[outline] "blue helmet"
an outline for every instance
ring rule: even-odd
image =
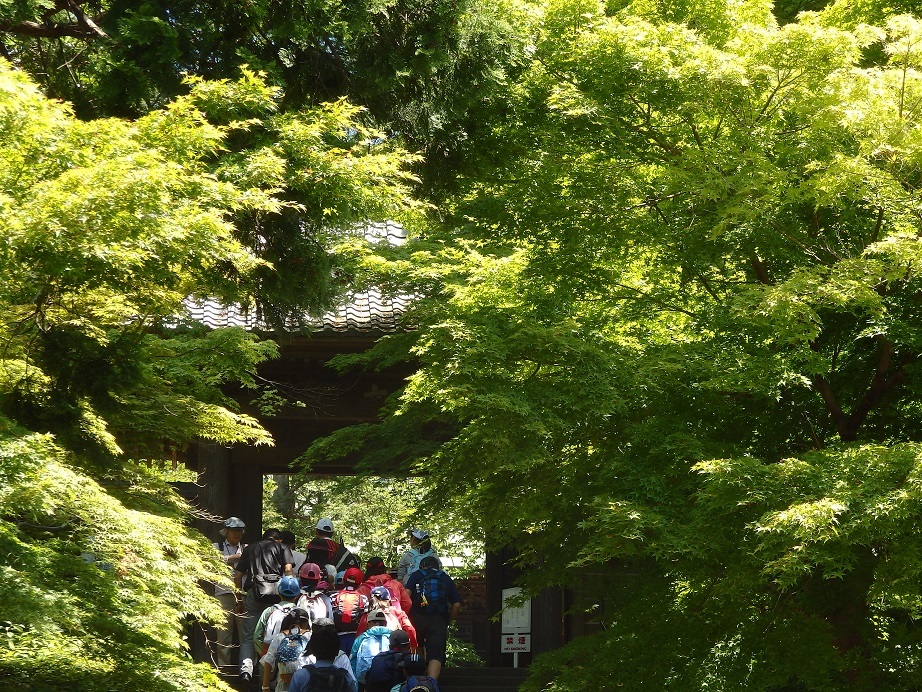
[[[294,598],[300,594],[301,588],[299,580],[292,576],[284,576],[278,583],[277,590],[280,595],[287,598]]]

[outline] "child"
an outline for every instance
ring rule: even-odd
[[[269,644],[268,650],[259,661],[263,664],[262,679],[262,691],[270,690],[271,669],[278,667],[278,681],[274,692],[287,692],[293,673],[300,668],[300,658],[306,654],[310,639],[310,621],[309,614],[304,610],[295,608],[286,615],[281,624],[279,633],[274,636]]]
[[[367,623],[370,628],[357,636],[351,651],[350,660],[353,671],[358,681],[359,692],[363,691],[366,674],[373,658],[380,653],[387,651],[390,647],[389,641],[391,632],[386,625],[386,618],[384,612],[378,608],[368,612]]]
[[[370,590],[371,599],[370,610],[378,609],[384,612],[386,620],[385,624],[391,631],[402,630],[408,634],[412,648],[416,649],[418,645],[416,630],[406,613],[400,607],[395,607],[391,600],[391,594],[385,586],[377,586]],[[368,629],[368,616],[364,615],[360,620],[357,632],[360,635]]]
[[[423,675],[425,673],[427,664],[423,657],[417,654],[411,654],[404,660],[403,671],[405,680],[402,684],[396,685],[392,688],[391,692],[441,692],[437,682],[434,678]]]
[[[341,653],[339,649],[339,637],[331,620],[321,620],[314,623],[309,646],[312,662],[295,672],[289,685],[289,692],[306,692],[312,679],[316,677],[323,679],[323,688],[332,692],[357,692],[357,685],[351,670],[338,665]]]

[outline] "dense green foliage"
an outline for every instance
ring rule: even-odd
[[[370,465],[427,473],[441,501],[454,507],[495,546],[517,547],[526,587],[566,584],[586,565],[606,565],[614,579],[593,586],[621,605],[605,613],[606,631],[537,663],[529,689],[597,689],[599,679],[623,689],[913,690],[922,682],[918,627],[922,589],[918,565],[922,447],[918,428],[920,257],[920,23],[896,16],[883,28],[840,29],[813,15],[779,28],[762,3],[664,6],[636,2],[617,11],[592,0],[555,0],[536,12],[530,66],[510,89],[508,117],[493,124],[505,158],[483,175],[464,178],[464,192],[442,207],[442,220],[413,245],[363,256],[373,280],[421,296],[407,320],[419,329],[384,340],[373,353],[341,363],[388,362],[409,352],[421,365],[380,426],[355,427],[314,446],[312,457],[365,447]],[[640,579],[618,578],[623,568]]]
[[[411,149],[424,153],[419,169],[430,186],[450,185],[454,170],[471,165],[469,139],[479,137],[491,114],[504,109],[504,85],[520,48],[520,29],[509,3],[489,0],[379,0],[344,3],[326,0],[279,1],[175,0],[7,0],[0,3],[0,53],[33,75],[51,96],[73,102],[80,117],[137,116],[163,105],[186,90],[184,73],[211,79],[234,79],[243,65],[265,72],[271,83],[284,88],[283,111],[346,98],[368,109],[381,129],[406,138]]]
[[[5,350],[0,410],[27,429],[10,428],[12,439],[54,444],[69,466],[119,470],[113,460],[181,446],[197,434],[223,441],[265,441],[258,424],[230,410],[217,385],[241,379],[272,349],[237,331],[203,334],[180,319],[183,297],[207,295],[253,303],[277,326],[324,305],[359,266],[364,280],[419,297],[406,322],[414,328],[341,365],[382,364],[412,357],[421,367],[387,407],[384,423],[345,430],[313,446],[310,458],[331,458],[361,450],[366,472],[421,474],[429,494],[470,535],[485,536],[491,547],[516,546],[528,589],[571,583],[584,566],[607,568],[613,578],[594,587],[619,605],[602,614],[608,629],[536,662],[530,689],[568,690],[612,687],[663,690],[914,690],[922,686],[922,588],[918,566],[922,441],[919,430],[922,189],[922,29],[911,3],[809,3],[556,0],[520,4],[383,2],[357,6],[331,4],[1,2],[5,53],[53,94],[73,100],[82,123],[5,68],[0,137],[0,215],[12,241],[0,249]],[[432,212],[417,239],[398,249],[368,248],[335,232],[356,221],[406,211],[406,164],[414,165]],[[374,123],[419,149],[419,159],[391,150]],[[6,520],[19,531],[56,517],[28,520],[15,509]],[[284,94],[272,90],[243,63],[265,72]],[[367,114],[341,101],[316,105],[348,94]],[[136,115],[134,123],[91,116]]]
[[[409,547],[409,531],[411,527],[422,526],[430,532],[433,544],[441,556],[453,558],[458,565],[449,571],[455,579],[484,568],[483,542],[478,537],[470,538],[458,534],[454,528],[458,522],[440,510],[439,504],[429,501],[424,481],[417,478],[391,478],[358,476],[333,478],[319,478],[306,476],[284,477],[264,479],[263,525],[282,528],[294,532],[301,546],[312,537],[318,520],[323,517],[333,517],[337,537],[364,561],[373,556],[380,556],[390,568],[396,568],[399,558]]]
[[[190,79],[188,94],[132,122],[118,119],[77,120],[67,105],[47,99],[27,77],[0,59],[0,271],[0,528],[3,537],[0,684],[4,689],[187,690],[226,689],[209,667],[191,664],[183,637],[186,618],[210,620],[221,614],[198,581],[226,579],[225,570],[204,538],[188,527],[194,512],[153,474],[142,472],[136,461],[169,459],[200,439],[226,444],[269,444],[269,434],[221,389],[226,383],[256,389],[255,367],[276,353],[276,346],[236,327],[208,332],[188,319],[185,302],[192,297],[252,303],[258,294],[274,296],[278,319],[309,304],[320,310],[330,296],[302,296],[310,283],[268,259],[269,233],[256,234],[296,209],[303,227],[325,216],[348,231],[348,222],[406,207],[404,165],[412,160],[357,122],[357,109],[342,101],[301,112],[278,113],[279,93],[251,71],[232,82]],[[283,293],[300,296],[287,304]],[[287,285],[273,292],[272,281]]]
[[[31,433],[0,417],[0,532],[4,547],[0,570],[0,594],[3,600],[0,655],[0,681],[6,689],[154,690],[159,691],[224,689],[209,666],[191,666],[182,637],[185,616],[206,620],[221,615],[217,603],[194,585],[199,578],[214,581],[223,568],[202,538],[184,528],[189,510],[167,486],[137,468],[109,474],[100,483],[74,467],[74,459],[48,435]]]

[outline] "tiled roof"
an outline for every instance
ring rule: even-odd
[[[393,332],[398,329],[400,317],[406,311],[410,300],[409,296],[385,297],[375,288],[350,294],[339,304],[319,318],[304,316],[304,323],[317,332]],[[197,301],[190,299],[185,304],[190,318],[210,328],[236,326],[255,331],[267,331],[268,327],[259,317],[254,309],[246,309],[238,305],[224,305],[214,300]],[[365,224],[360,230],[372,242],[386,242],[392,245],[402,245],[406,240],[406,232],[399,224],[389,221]]]

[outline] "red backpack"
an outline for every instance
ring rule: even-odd
[[[343,589],[332,596],[333,618],[338,632],[356,632],[362,614],[368,609],[368,598],[358,591]]]
[[[334,564],[335,556],[337,552],[338,546],[333,540],[323,537],[315,537],[308,545],[306,550],[307,556],[306,562],[312,562],[322,567],[327,564]]]

